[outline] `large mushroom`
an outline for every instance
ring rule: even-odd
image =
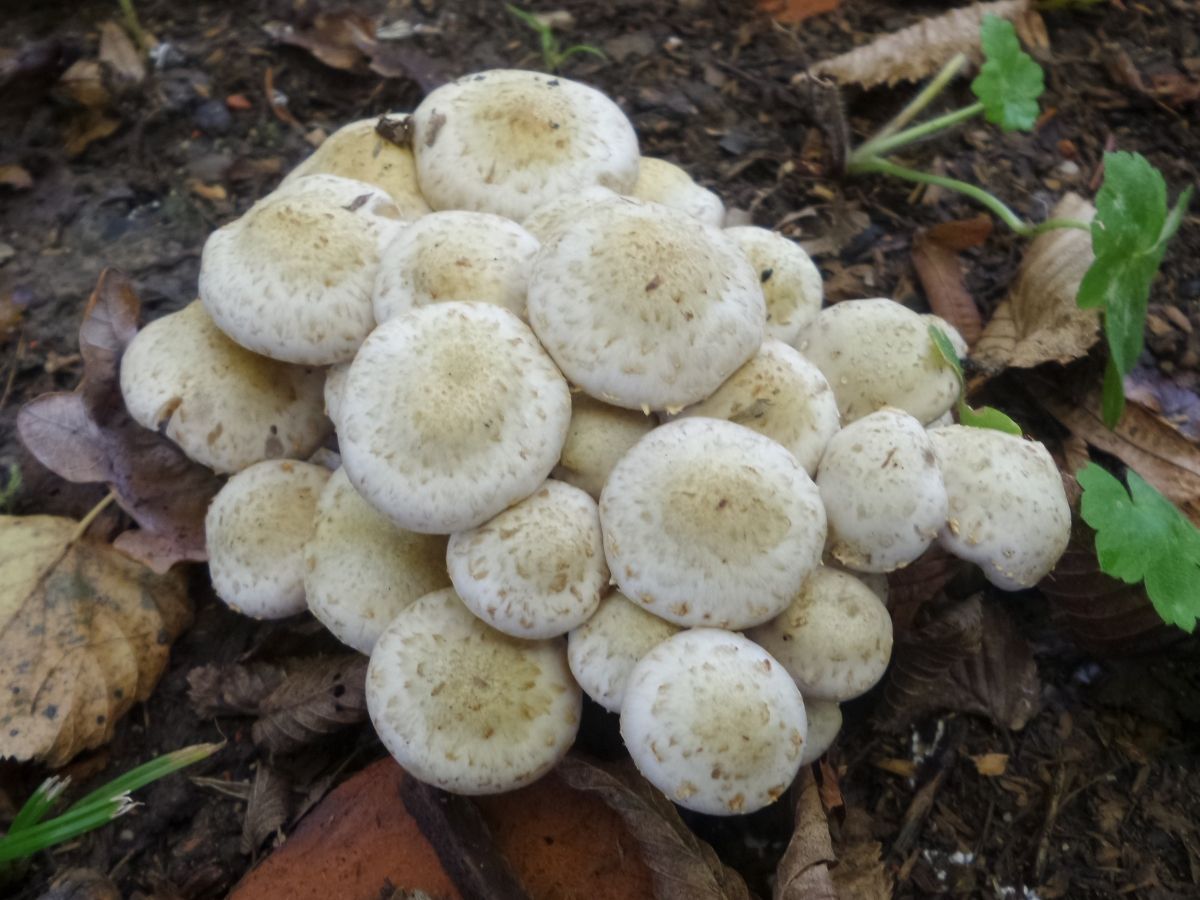
[[[736,241],[759,275],[767,307],[767,335],[790,344],[819,314],[823,300],[823,282],[819,271],[808,255],[799,245],[780,234],[755,226],[738,226],[725,229],[725,233]]]
[[[725,206],[716,194],[696,183],[684,169],[665,160],[651,157],[641,157],[637,181],[629,195],[637,199],[657,203],[677,209],[709,225],[720,227],[723,223],[725,215]]]

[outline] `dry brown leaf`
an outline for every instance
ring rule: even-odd
[[[966,220],[945,222],[917,234],[912,251],[913,262],[933,312],[957,329],[969,346],[974,345],[982,331],[982,319],[974,300],[966,288],[958,253],[966,249],[982,244],[991,233],[991,219],[985,215]]]
[[[15,190],[27,190],[32,188],[34,183],[31,174],[23,167],[16,164],[5,164],[0,166],[0,185]]]
[[[1137,403],[1168,423],[1185,437],[1194,442],[1200,442],[1200,395],[1166,376],[1156,367],[1145,367],[1139,366],[1124,380],[1127,400]]]
[[[835,10],[840,6],[842,0],[758,0],[757,5],[759,10],[777,21],[787,24],[798,23],[817,15]]]
[[[100,63],[107,67],[112,74],[112,81],[119,87],[133,87],[139,85],[144,81],[146,74],[145,65],[141,54],[125,31],[116,22],[108,21],[101,24],[98,56]]]
[[[158,576],[103,543],[78,536],[79,523],[58,516],[0,517],[0,758],[43,761],[58,767],[82,750],[97,747],[110,738],[117,719],[135,703],[148,697],[166,664],[170,645],[188,619],[189,606],[183,577]]]
[[[924,604],[936,598],[947,585],[963,567],[962,561],[945,551],[938,543],[934,543],[917,560],[887,575],[888,585],[887,603],[892,617],[895,633],[900,634],[911,629],[919,611]]]
[[[367,658],[356,652],[336,656],[311,658],[301,661],[259,705],[259,718],[253,726],[252,735],[255,743],[274,753],[291,752],[339,729],[366,720],[365,683]]]
[[[893,881],[881,857],[882,847],[878,841],[866,840],[840,847],[837,852],[838,863],[832,870],[833,883],[840,900],[891,900],[893,893]]]
[[[291,785],[290,780],[265,763],[260,763],[255,774],[243,822],[241,848],[243,854],[253,854],[267,838],[280,832],[290,815],[291,803]]]
[[[261,662],[248,664],[206,665],[193,668],[188,672],[189,701],[199,715],[209,717],[220,715],[257,715],[264,699],[281,684],[286,676],[286,671],[283,667]]]
[[[102,68],[97,61],[80,59],[73,64],[60,76],[59,83],[67,96],[86,109],[93,110],[103,110],[111,105],[112,98],[104,84]]]
[[[1075,229],[1051,231],[1037,237],[1029,246],[1016,281],[1007,298],[999,305],[971,354],[971,358],[983,371],[994,374],[1008,367],[1029,368],[1048,362],[1066,363],[1083,357],[1100,338],[1099,311],[1081,309],[1075,304],[1080,282],[1094,260],[1089,233]],[[1089,221],[1096,215],[1094,205],[1074,193],[1065,195],[1052,211],[1051,216]]]
[[[830,875],[830,868],[835,861],[825,810],[822,803],[819,790],[812,773],[812,766],[802,768],[796,782],[797,792],[793,832],[786,849],[777,867],[773,900],[839,900]]]
[[[92,143],[110,136],[121,126],[120,120],[94,111],[85,111],[76,117],[69,123],[64,137],[66,154],[70,158],[75,158],[83,154]]]
[[[978,774],[985,777],[999,777],[1006,773],[1009,758],[1008,754],[994,752],[970,756]]]

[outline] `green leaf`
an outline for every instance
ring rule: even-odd
[[[935,325],[929,325],[928,332],[935,348],[943,363],[954,371],[961,388],[965,385],[964,373],[956,350],[948,335],[940,328]]]
[[[1102,415],[1105,426],[1111,429],[1115,427],[1122,417],[1125,405],[1124,378],[1116,366],[1114,359],[1111,354],[1106,364],[1103,382],[1102,401]]]
[[[991,407],[983,407],[977,410],[968,405],[962,397],[965,387],[965,378],[961,363],[954,346],[947,334],[936,325],[929,325],[928,332],[940,363],[954,371],[959,384],[959,399],[957,408],[959,423],[965,426],[997,430],[1018,436],[1024,432],[1018,424],[1004,413]]]
[[[1012,23],[993,15],[984,16],[981,29],[981,43],[986,60],[979,74],[971,84],[972,91],[983,105],[986,119],[1006,131],[1031,130],[1038,119],[1038,100],[1045,88],[1043,70],[1033,58],[1023,51]]]
[[[1130,469],[1127,475],[1129,490],[1117,479],[1095,463],[1091,463],[1075,475],[1083,490],[1080,507],[1082,519],[1096,531],[1096,552],[1102,571],[1131,585],[1143,580],[1147,594],[1163,621],[1191,633],[1200,614],[1200,531],[1165,497]]]

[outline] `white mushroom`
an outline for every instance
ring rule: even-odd
[[[342,362],[327,368],[323,392],[326,416],[336,425],[340,420],[341,403],[344,396],[346,379],[350,368],[350,362]]]
[[[637,199],[653,202],[677,209],[709,225],[720,227],[724,219],[725,207],[719,196],[696,183],[686,171],[678,166],[665,160],[643,156],[640,161],[637,181],[629,195]]]
[[[767,307],[767,335],[790,344],[819,314],[823,301],[823,282],[819,271],[808,255],[799,245],[780,234],[754,225],[726,228],[726,233],[736,241],[759,275]]]
[[[553,473],[554,478],[579,487],[598,500],[604,484],[613,468],[624,454],[658,424],[654,418],[638,411],[628,410],[602,403],[582,393],[572,395],[572,414],[560,461]]]
[[[584,212],[595,206],[618,200],[620,195],[605,187],[595,185],[578,191],[559,196],[541,205],[521,222],[522,227],[543,244],[554,238]]]
[[[807,739],[801,757],[801,767],[817,761],[828,750],[841,728],[843,719],[840,706],[835,702],[805,697],[805,705],[808,727]]]

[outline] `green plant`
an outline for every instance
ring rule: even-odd
[[[13,463],[7,467],[7,477],[4,483],[0,488],[0,512],[7,513],[11,511],[14,502],[23,485],[23,478],[20,468],[17,464]]]
[[[564,48],[548,23],[534,14],[507,3],[505,8],[520,21],[536,32],[539,42],[545,68],[555,73],[567,59],[576,54],[590,54],[603,59],[607,58],[599,48],[589,44],[579,44]]]
[[[960,425],[997,430],[1020,437],[1024,433],[1019,425],[1004,413],[991,407],[973,408],[965,402],[965,379],[961,363],[956,350],[947,334],[940,328],[932,324],[929,328],[929,333],[940,362],[951,369],[956,375],[959,385],[959,397],[957,403],[957,412]]]

